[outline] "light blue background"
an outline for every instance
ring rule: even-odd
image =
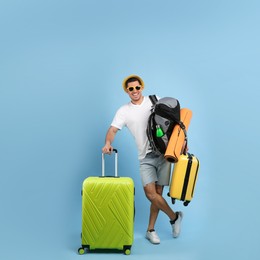
[[[260,175],[259,168],[259,74],[260,47],[259,26],[260,3],[256,0],[181,1],[171,0],[152,1],[144,0],[71,0],[67,1],[55,0],[8,0],[0,2],[0,201],[0,259],[54,260],[87,259],[96,259],[103,256],[109,259],[148,257],[152,259],[200,260],[229,259],[260,259],[259,190]],[[106,131],[117,108],[128,101],[128,96],[122,91],[121,84],[124,77],[133,73],[140,75],[146,83],[145,95],[156,93],[160,96],[173,96],[180,100],[182,107],[188,107],[194,111],[189,131],[189,149],[200,158],[201,166],[194,199],[188,207],[183,207],[182,203],[177,203],[174,209],[184,211],[182,235],[177,239],[171,238],[169,222],[165,215],[160,214],[156,228],[161,238],[161,245],[154,246],[144,239],[148,216],[149,203],[144,196],[139,177],[137,156],[134,141],[126,128],[117,135],[114,145],[119,151],[119,175],[133,177],[136,187],[135,239],[131,255],[94,253],[82,256],[77,255],[77,250],[80,245],[81,219],[81,184],[85,177],[101,174],[101,153]],[[113,157],[106,156],[107,170],[113,171]]]

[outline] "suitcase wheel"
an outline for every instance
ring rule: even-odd
[[[131,253],[131,247],[129,246],[124,246],[124,249],[123,250],[125,255],[130,255]]]
[[[183,204],[184,206],[188,206],[190,202],[191,201],[185,201]]]
[[[79,255],[83,255],[85,252],[84,247],[83,249],[82,247],[78,249],[78,251]]]

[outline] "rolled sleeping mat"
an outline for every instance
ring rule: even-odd
[[[167,146],[164,156],[166,160],[172,163],[177,163],[178,159],[181,154],[185,140],[185,131],[187,132],[192,116],[192,112],[191,110],[186,108],[182,108],[180,111],[180,121],[184,124],[185,128],[185,130],[183,130],[179,124],[175,125]]]

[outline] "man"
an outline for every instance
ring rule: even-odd
[[[129,96],[130,102],[119,108],[115,115],[110,127],[107,132],[105,141],[105,145],[102,149],[103,154],[104,153],[110,154],[113,149],[112,144],[113,141],[117,132],[126,126],[134,137],[138,150],[138,157],[140,164],[140,173],[144,191],[146,196],[151,203],[149,220],[146,237],[152,244],[160,244],[160,239],[155,230],[155,224],[160,210],[164,212],[169,217],[172,228],[172,234],[174,238],[178,237],[180,233],[181,223],[183,216],[182,212],[174,212],[162,196],[164,186],[169,185],[171,164],[165,160],[163,155],[158,156],[152,152],[146,133],[148,118],[151,112],[151,108],[152,104],[148,96],[143,96],[142,92],[144,88],[144,82],[138,75],[129,75],[123,82],[123,89]]]

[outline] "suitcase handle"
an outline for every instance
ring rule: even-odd
[[[113,152],[115,152],[115,177],[118,177],[118,153],[117,149],[114,149],[113,147]],[[102,177],[105,177],[105,161],[104,157],[105,157],[104,155],[106,154],[102,153]]]

